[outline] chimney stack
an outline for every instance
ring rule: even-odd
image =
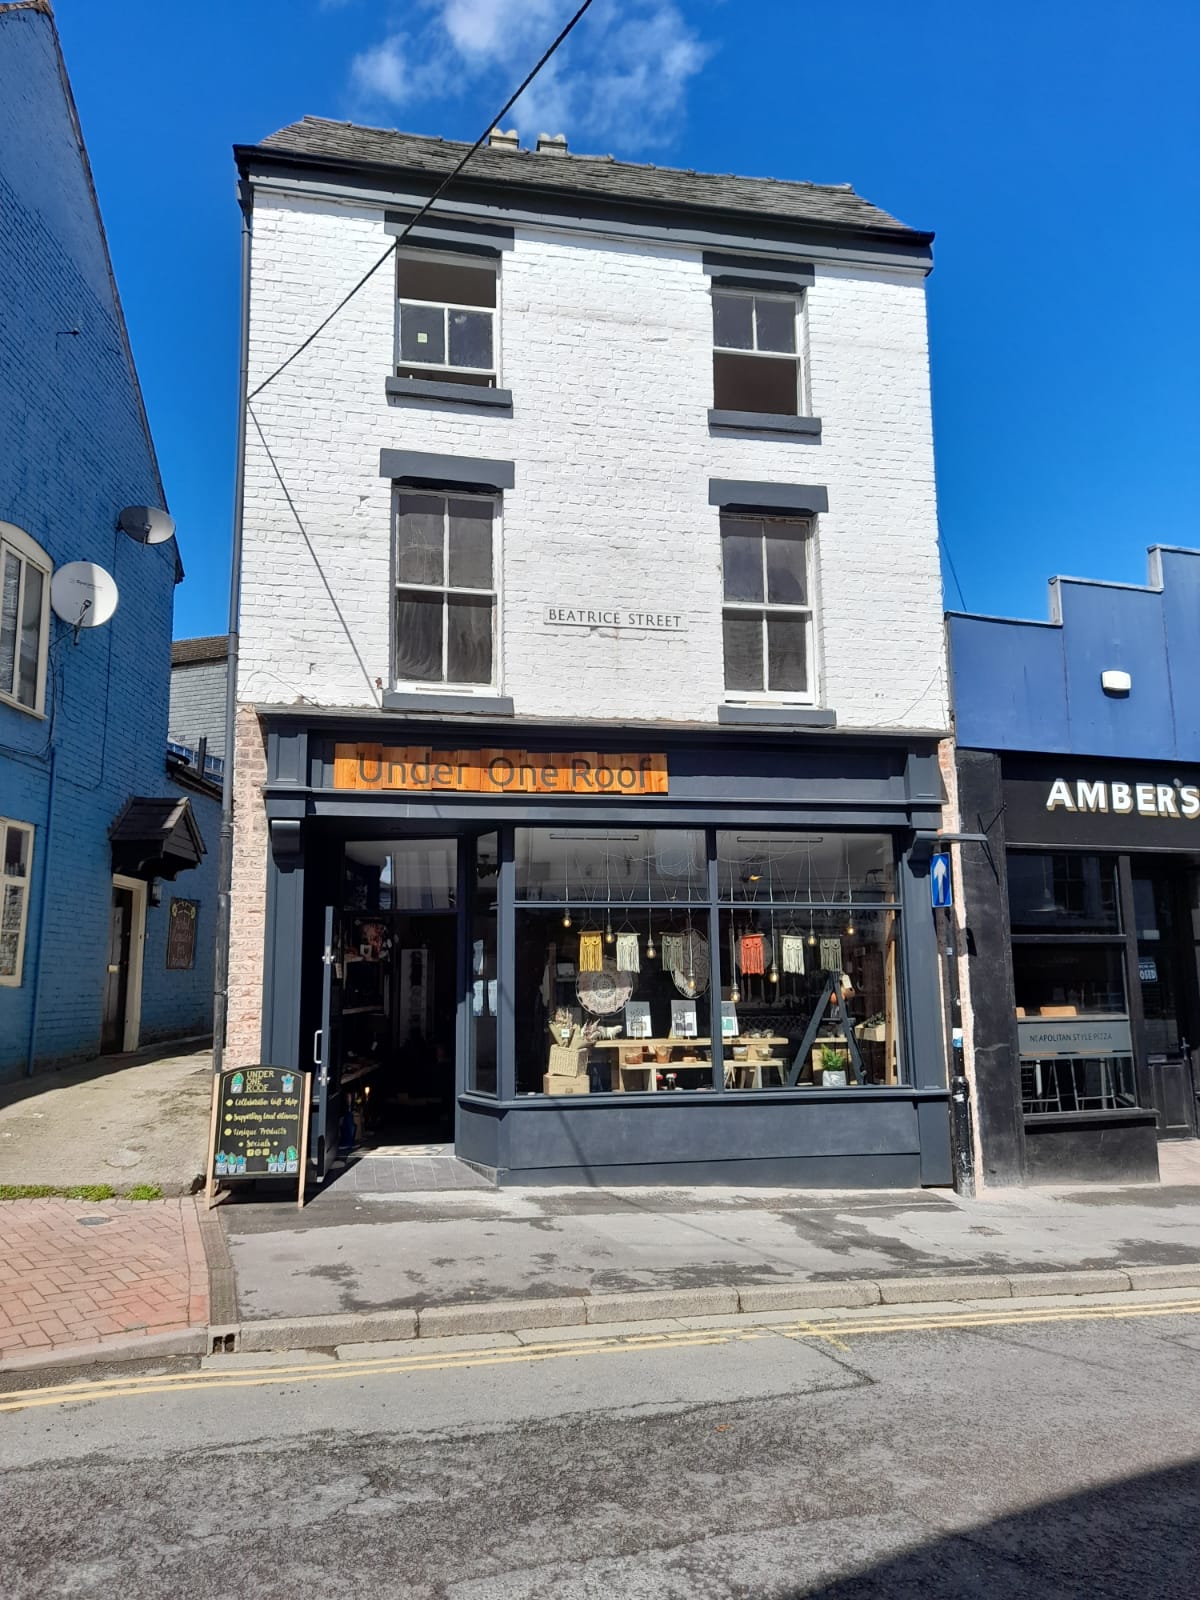
[[[543,132],[538,135],[536,149],[538,153],[557,156],[564,156],[568,154],[568,144],[565,134],[561,133],[550,135]]]
[[[489,148],[513,151],[518,151],[520,147],[518,130],[514,128],[506,132],[496,127],[491,130],[488,139]]]

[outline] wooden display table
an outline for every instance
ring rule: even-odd
[[[636,1063],[623,1062],[619,1056],[612,1068],[612,1088],[614,1092],[623,1092],[628,1088],[658,1092],[657,1076],[660,1071],[699,1070],[712,1067],[710,1061],[676,1059],[674,1051],[711,1048],[710,1037],[682,1038],[598,1039],[590,1048],[619,1051],[634,1049],[654,1050],[670,1048],[673,1057],[667,1061],[647,1060]],[[743,1077],[753,1074],[753,1087],[761,1087],[761,1067],[784,1065],[777,1057],[757,1060],[726,1060],[726,1087],[751,1087],[748,1083],[731,1083],[731,1071]],[[788,1038],[769,1036],[752,1039],[728,1038],[723,1041],[727,1051],[737,1047],[778,1047],[788,1044]],[[626,1075],[643,1074],[646,1081],[626,1084]]]

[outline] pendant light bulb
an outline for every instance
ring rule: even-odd
[[[810,948],[815,948],[818,943],[818,938],[814,930],[811,930],[807,938],[807,943]]]
[[[855,929],[852,917],[848,919],[845,930],[846,936],[853,936],[855,932]]]
[[[648,938],[645,950],[646,957],[651,960],[655,959],[657,953],[652,935]]]
[[[741,996],[740,990],[735,984],[730,991],[730,1002],[736,1005],[740,1002]]]
[[[768,975],[768,982],[776,986],[779,982],[779,972],[776,965],[772,962]]]
[[[606,944],[612,946],[615,942],[616,936],[610,921],[605,925],[604,938]]]
[[[572,924],[572,920],[569,909],[565,909],[562,919],[562,925],[565,929],[569,929]]]

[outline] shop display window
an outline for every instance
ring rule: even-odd
[[[1104,934],[1121,932],[1116,857],[1093,854],[1058,852],[1008,852],[1008,886],[1011,930],[1015,934]]]
[[[787,1088],[853,1088],[902,1082],[903,1055],[900,1007],[900,923],[891,838],[887,835],[718,832],[678,829],[563,830],[516,831],[516,1085],[518,1094],[742,1091]]]
[[[498,1039],[497,1030],[499,977],[497,956],[498,835],[494,833],[477,838],[475,849],[475,877],[469,976],[471,1041],[466,1080],[471,1091],[489,1095],[497,1094]]]
[[[1138,1103],[1132,1056],[1105,1056],[1023,1060],[1021,1066],[1021,1084],[1023,1113],[1030,1116],[1058,1114],[1063,1112],[1117,1110],[1136,1107]]]

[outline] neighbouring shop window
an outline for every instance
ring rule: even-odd
[[[1121,932],[1116,857],[1079,853],[1008,853],[1008,881],[1011,929],[1014,934],[1086,934],[1117,933]]]
[[[0,698],[38,714],[43,710],[49,616],[50,558],[30,536],[12,524],[0,522]]]
[[[492,833],[478,838],[475,845],[475,874],[469,983],[472,1038],[466,1085],[475,1092],[494,1096],[497,1092],[498,945],[497,940],[498,834]]]
[[[524,1095],[858,1087],[902,1081],[900,923],[891,840],[886,835],[567,828],[516,830],[516,978],[517,1090]],[[723,1041],[721,1082],[714,1064],[714,1037]]]
[[[1128,1014],[1124,977],[1124,946],[1116,945],[1031,944],[1014,942],[1012,952],[1015,996],[1018,1018],[1066,1018]]]
[[[714,359],[714,404],[715,408],[781,415],[799,415],[802,383],[798,335],[799,298],[792,294],[774,294],[714,288],[712,295]]]
[[[422,254],[400,254],[397,259],[397,376],[408,378],[428,378],[490,388],[496,385],[495,332],[495,309],[497,301],[497,272],[495,266]]]
[[[169,904],[167,941],[165,965],[168,970],[190,970],[194,967],[196,937],[199,903],[193,900],[172,897]]]
[[[1079,1057],[1021,1060],[1022,1103],[1024,1115],[1033,1116],[1075,1112],[1115,1110],[1136,1107],[1137,1099],[1132,1056],[1127,1056]]]
[[[27,824],[0,818],[0,948],[0,984],[15,987],[21,985],[32,863],[34,828]]]
[[[401,491],[398,497],[395,571],[394,676],[395,682],[491,685],[494,677],[496,595],[494,584],[494,532],[497,504],[495,497],[428,494]]]
[[[811,523],[807,520],[724,515],[720,518],[723,577],[723,642],[726,691],[780,694],[811,698],[813,682],[813,614],[810,596]]]

